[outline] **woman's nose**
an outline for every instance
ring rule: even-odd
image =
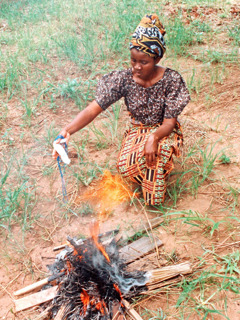
[[[135,69],[140,70],[141,69],[141,65],[140,64],[136,64],[135,67]]]

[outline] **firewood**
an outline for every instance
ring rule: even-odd
[[[149,279],[146,285],[147,285],[149,289],[153,286],[157,287],[157,285],[159,282],[163,282],[163,281],[177,276],[180,275],[188,274],[192,272],[192,268],[189,262],[185,262],[175,265],[168,266],[150,271],[149,274]]]
[[[115,230],[108,231],[98,235],[98,238],[102,240],[100,241],[104,241],[103,242],[109,239],[110,236],[111,238],[116,235],[117,235],[119,231],[118,229],[113,229]],[[57,251],[63,249],[70,244],[68,240],[67,242],[63,244],[53,248],[53,251]],[[76,241],[81,241],[83,242],[89,239],[80,239]]]
[[[20,299],[14,300],[15,306],[15,311],[18,312],[29,308],[35,306],[39,305],[43,303],[51,300],[56,296],[58,288],[58,286],[54,286],[47,289],[30,295],[22,298]]]
[[[143,237],[145,238],[141,238],[133,243],[122,248],[120,251],[121,258],[122,258],[127,262],[125,263],[130,263],[139,258],[143,256],[153,250],[155,246],[148,237]],[[39,289],[39,290],[46,284],[52,281],[63,274],[62,272],[61,274],[48,277],[28,286],[21,289],[13,293],[15,296],[19,296],[30,292]],[[158,246],[162,246],[162,243],[159,239],[157,242]]]
[[[61,272],[61,273],[54,275],[53,275],[49,277],[36,282],[13,293],[15,297],[16,296],[19,296],[30,292],[41,288],[45,285],[53,281],[64,274],[64,272]]]
[[[123,299],[123,303],[126,309],[127,315],[128,313],[131,317],[132,318],[135,320],[143,320],[143,319],[131,306],[128,301],[124,300]]]
[[[162,245],[163,244],[160,239],[158,239],[154,242],[148,237],[143,237],[126,246],[120,249],[120,257],[125,260],[128,264],[145,255],[151,252],[156,246],[157,245],[158,247]]]
[[[188,262],[179,263],[179,264],[163,267],[164,268],[155,269],[149,272],[150,276],[150,279],[148,283],[147,281],[147,285],[150,284],[152,284],[163,281],[167,279],[172,278],[181,274],[187,274],[192,272],[192,268],[189,262]]]
[[[64,305],[62,305],[60,309],[59,309],[57,314],[54,319],[55,320],[63,320],[63,316],[65,312],[67,307]]]
[[[151,251],[155,248],[155,243],[148,237],[143,237],[128,245],[120,249],[120,257],[126,261],[126,263],[130,263],[139,258],[145,255]],[[16,308],[16,312],[35,306],[53,299],[57,292],[57,286],[46,290],[44,290],[14,301]],[[30,287],[36,289],[36,287],[40,288],[39,283],[35,284]],[[29,287],[21,289],[20,293],[25,291],[29,292]],[[156,241],[158,246],[162,246],[162,243],[159,239]],[[46,279],[43,279],[41,283],[46,282]],[[18,293],[18,291],[14,294]]]

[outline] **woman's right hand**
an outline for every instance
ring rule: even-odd
[[[70,139],[70,133],[68,132],[64,129],[58,134],[61,135],[66,139],[66,143],[67,145]],[[59,155],[55,149],[53,149],[52,155],[53,159],[55,159],[56,160]],[[59,139],[54,142],[56,143],[60,143],[61,139],[59,137]]]

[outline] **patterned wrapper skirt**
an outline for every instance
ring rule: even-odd
[[[157,130],[160,125],[150,126],[131,124],[129,129],[125,134],[118,159],[117,167],[123,178],[126,178],[141,185],[145,204],[150,205],[158,205],[164,202],[166,190],[166,179],[168,175],[174,168],[173,161],[173,154],[178,157],[180,156],[180,150],[183,140],[182,130],[178,121],[173,131],[169,136],[165,137],[159,141],[156,165],[153,169],[146,165],[146,160],[143,154],[145,144],[150,134]]]

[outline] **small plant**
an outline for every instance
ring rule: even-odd
[[[80,216],[83,216],[90,215],[94,214],[94,210],[92,206],[88,203],[84,203],[78,208],[78,212]]]
[[[169,23],[168,28],[167,39],[166,37],[167,44],[174,54],[174,55],[178,55],[182,56],[186,54],[189,46],[193,45],[196,41],[195,34],[192,33],[192,29],[188,27],[187,28],[178,16],[175,20]]]
[[[233,41],[234,45],[239,46],[240,46],[240,27],[239,22],[236,22],[236,25],[232,28],[230,29],[229,27],[228,32],[229,36],[232,41]]]
[[[221,153],[223,154],[219,157],[219,161],[223,164],[230,164],[231,163],[231,159],[224,153]]]
[[[33,219],[31,215],[31,211],[34,204],[34,195],[29,184],[27,177],[18,179],[14,178],[14,174],[11,174],[11,170],[9,169],[4,170],[4,166],[2,166],[1,174],[0,179],[0,228],[11,229],[12,224],[17,223],[21,225],[24,230],[30,227]],[[12,163],[11,169],[13,169],[13,165]]]
[[[203,32],[208,33],[213,29],[209,26],[210,25],[206,23],[199,20],[195,20],[192,22],[192,26],[195,27],[196,30],[200,32]]]
[[[240,254],[239,250],[236,251],[231,253],[227,255],[222,257],[218,256],[217,255],[216,260],[222,267],[219,271],[219,273],[223,273],[233,275],[233,274],[237,274],[240,275],[240,271],[239,267],[240,261]]]

